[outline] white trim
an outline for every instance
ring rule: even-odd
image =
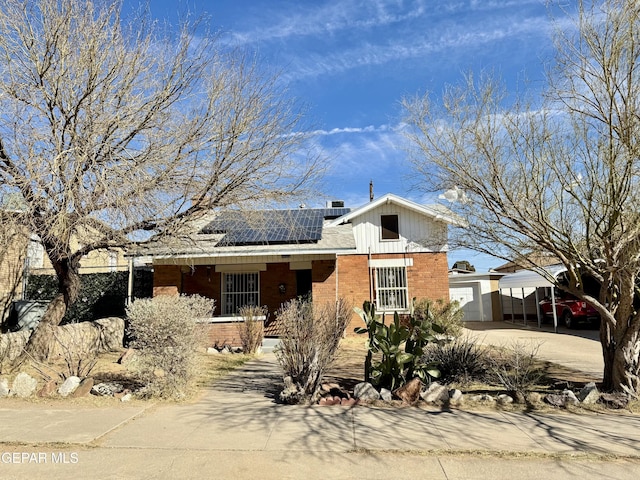
[[[197,318],[195,321],[200,324],[223,323],[235,323],[244,321],[244,317],[236,315],[234,316],[208,317],[206,318]],[[260,321],[266,321],[266,316],[258,316],[253,319]]]
[[[160,260],[172,260],[183,259],[196,261],[199,258],[205,264],[212,261],[217,258],[244,257],[283,255],[299,256],[304,255],[324,255],[351,254],[356,253],[355,247],[345,247],[345,248],[290,250],[283,249],[279,251],[263,249],[259,249],[248,251],[229,251],[225,252],[215,251],[213,255],[211,251],[199,253],[194,252],[179,254],[164,254],[150,255],[155,261]]]
[[[404,258],[382,259],[373,259],[369,260],[369,268],[388,267],[413,267],[413,258],[409,257],[410,258]]]
[[[383,204],[395,204],[419,213],[434,220],[441,221],[449,224],[463,226],[461,219],[456,219],[452,211],[447,214],[433,207],[419,204],[404,198],[389,193],[350,212],[327,223],[327,226],[337,226],[347,222],[354,218],[374,209]]]

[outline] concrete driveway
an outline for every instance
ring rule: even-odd
[[[553,333],[553,327],[544,325],[539,329],[536,324],[530,323],[526,326],[522,323],[498,322],[465,322],[465,333],[483,344],[507,347],[515,342],[529,342],[533,345],[540,345],[538,352],[538,357],[584,373],[587,379],[598,382],[602,380],[604,366],[598,330],[582,329],[567,329],[559,326],[558,333]]]

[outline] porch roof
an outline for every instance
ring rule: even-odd
[[[351,224],[332,227],[323,226],[321,238],[316,242],[276,244],[229,245],[225,240],[225,233],[199,234],[177,238],[173,237],[161,240],[148,245],[138,250],[135,255],[150,256],[157,260],[164,259],[214,257],[244,257],[268,255],[334,254],[355,252],[356,246]]]

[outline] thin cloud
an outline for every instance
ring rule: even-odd
[[[452,52],[459,51],[469,54],[492,43],[512,38],[525,38],[533,35],[537,37],[549,34],[551,27],[548,19],[537,17],[523,20],[517,23],[503,24],[499,26],[470,30],[468,26],[455,31],[450,30],[439,34],[435,32],[428,38],[404,38],[381,45],[364,43],[356,48],[323,56],[317,55],[292,61],[290,71],[286,76],[288,80],[329,75],[334,75],[358,68],[383,65],[388,63],[421,58],[448,51]]]
[[[401,4],[395,1],[378,0],[361,2],[355,1],[347,2],[343,1],[331,3],[321,6],[292,13],[290,11],[273,21],[274,25],[264,28],[258,28],[243,32],[232,32],[230,42],[236,45],[243,45],[264,42],[274,40],[284,40],[293,37],[301,37],[331,35],[346,31],[373,29],[422,17],[426,13],[425,0],[416,0],[409,2],[409,6],[403,9]]]

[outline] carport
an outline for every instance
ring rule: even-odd
[[[554,285],[548,278],[552,278],[556,279],[560,274],[566,271],[566,267],[562,265],[553,265],[540,270],[544,272],[544,275],[534,270],[521,270],[511,274],[506,275],[499,280],[499,289],[501,301],[502,318],[505,314],[504,311],[503,290],[508,290],[511,303],[511,312],[512,320],[515,324],[514,294],[514,290],[521,292],[523,298],[522,305],[522,310],[524,323],[527,324],[527,315],[525,305],[525,289],[533,288],[535,292],[535,298],[538,327],[540,327],[542,322],[542,315],[539,305],[540,300],[539,295],[539,288],[550,288],[551,292],[552,310],[553,314],[554,330],[557,334],[558,328],[558,320],[555,305],[555,298]]]

